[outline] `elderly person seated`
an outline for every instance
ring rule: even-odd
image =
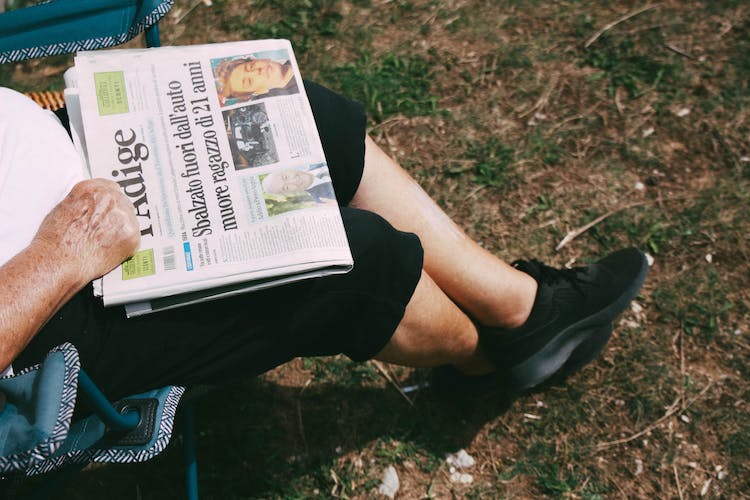
[[[533,260],[506,264],[467,236],[396,163],[366,135],[363,107],[313,83],[305,83],[320,133],[355,264],[353,271],[126,320],[121,307],[105,308],[92,293],[90,282],[112,269],[137,250],[140,237],[132,206],[114,183],[100,179],[84,179],[80,162],[65,130],[54,117],[17,92],[0,88],[0,368],[22,369],[40,361],[49,349],[68,340],[78,348],[83,365],[111,399],[169,384],[188,385],[258,375],[296,357],[343,353],[355,360],[375,359],[415,367],[449,366],[467,383],[489,377],[519,390],[536,386],[556,373],[579,368],[599,354],[611,335],[614,320],[637,294],[648,271],[644,255],[635,248],[616,252],[586,267],[559,270]]]

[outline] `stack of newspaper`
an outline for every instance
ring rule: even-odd
[[[290,43],[285,40],[265,40],[192,46],[81,52],[66,75],[65,96],[75,143],[90,177],[104,177],[115,181],[134,206],[143,242],[136,255],[98,281],[94,290],[103,297],[105,306],[125,304],[129,316],[273,286],[312,277],[349,271],[353,263],[317,130]]]

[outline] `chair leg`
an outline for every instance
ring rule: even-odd
[[[198,500],[198,489],[197,466],[195,447],[194,412],[194,407],[192,402],[188,402],[183,405],[182,414],[183,412],[183,440],[186,471],[186,490],[188,500]]]

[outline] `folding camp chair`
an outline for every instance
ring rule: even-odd
[[[129,397],[111,404],[81,368],[75,346],[65,344],[51,351],[43,363],[10,377],[0,378],[0,474],[7,479],[0,485],[0,498],[10,476],[31,475],[64,469],[68,471],[79,469],[91,462],[136,462],[146,460],[161,452],[169,442],[176,410],[184,391],[182,387],[170,386]],[[172,6],[172,0],[53,0],[41,4],[0,13],[0,64],[21,61],[32,58],[105,48],[123,43],[145,31],[147,47],[159,46],[158,22]],[[183,433],[187,466],[186,481],[188,499],[197,498],[197,472],[194,452],[192,407],[183,403]],[[71,421],[79,392],[95,413],[77,422]],[[58,485],[51,481],[39,494],[45,495]]]
[[[54,472],[58,471],[54,481],[47,481],[35,494],[40,498],[51,496],[64,480],[90,462],[108,462],[129,463],[145,461],[155,456],[165,449],[170,439],[176,410],[184,391],[183,387],[169,386],[128,397],[111,404],[81,368],[76,349],[70,344],[64,344],[50,351],[44,362],[10,377],[0,379],[0,472],[6,477],[4,485],[6,496],[10,494],[20,476]],[[72,423],[78,393],[94,410],[94,414]],[[197,498],[197,487],[193,459],[189,470],[191,476],[188,487],[188,498]],[[192,454],[192,429],[184,433],[188,454]],[[192,426],[192,418],[188,416],[187,427]]]

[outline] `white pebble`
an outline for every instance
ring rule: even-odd
[[[645,254],[649,267],[653,266],[655,260],[653,256],[651,254],[647,253],[645,253]]]
[[[705,255],[705,259],[708,263],[712,263],[713,259],[713,255],[709,253]]]
[[[450,479],[451,482],[456,483],[465,484],[469,484],[473,482],[473,475],[465,473],[460,473],[456,472],[456,473],[451,474]]]
[[[400,486],[399,478],[396,469],[390,464],[385,470],[383,476],[378,492],[393,500]]]
[[[467,468],[472,467],[476,463],[474,458],[467,453],[463,448],[454,454],[446,454],[446,462],[459,468]],[[452,469],[451,472],[455,472]]]
[[[634,188],[639,191],[643,191],[645,188],[645,184],[639,181],[635,183]]]
[[[688,108],[682,108],[675,114],[679,117],[684,117],[690,114],[691,110]]]
[[[681,416],[680,414],[680,418],[683,422],[688,423],[690,422],[690,418],[685,414],[682,414]]]
[[[650,136],[654,133],[655,129],[652,127],[646,128],[648,129],[643,130],[642,135],[643,138],[646,138]]]

